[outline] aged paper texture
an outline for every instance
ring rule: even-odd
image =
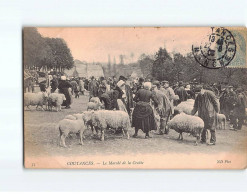
[[[247,31],[245,27],[95,27],[89,28],[85,27],[24,27],[23,32],[23,68],[24,164],[25,168],[106,169],[245,169],[247,165],[247,124],[246,109],[247,105],[246,56]]]

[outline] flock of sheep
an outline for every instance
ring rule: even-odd
[[[37,93],[24,93],[24,107],[30,108],[29,106],[36,106],[36,108],[37,110],[40,106],[43,111],[44,109],[43,105],[44,106],[46,106],[46,110],[48,110],[52,111],[52,108],[55,107],[56,109],[56,111],[61,111],[61,106],[64,100],[66,100],[65,96],[64,94],[56,93],[39,92]]]
[[[105,131],[109,128],[115,130],[121,130],[124,136],[126,136],[129,140],[129,134],[128,132],[131,128],[131,124],[129,115],[125,111],[115,110],[101,110],[102,105],[98,98],[91,98],[87,105],[87,111],[78,114],[68,115],[57,124],[56,128],[60,134],[60,146],[67,147],[65,139],[71,134],[80,134],[80,144],[83,145],[83,141],[85,129],[88,129],[90,126],[93,133],[100,136],[101,141],[105,141],[104,140]],[[168,128],[172,129],[179,133],[179,139],[183,139],[182,133],[184,132],[196,137],[195,145],[197,145],[199,138],[200,140],[201,133],[204,127],[204,123],[202,119],[197,116],[192,116],[191,113],[195,101],[190,99],[186,101],[179,104],[174,110],[175,115],[167,124]],[[66,97],[62,94],[56,93],[48,94],[45,92],[41,92],[37,93],[24,93],[24,106],[30,109],[29,106],[36,106],[36,110],[40,106],[44,110],[43,106],[46,106],[48,110],[52,110],[52,107],[56,107],[56,111],[61,111],[61,106]],[[224,124],[225,127],[226,120],[224,115],[218,113],[218,124]]]

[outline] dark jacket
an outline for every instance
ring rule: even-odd
[[[179,98],[180,102],[185,101],[188,99],[188,96],[186,91],[184,87],[182,86],[180,86],[180,87],[174,90],[175,94],[179,96]]]
[[[219,111],[219,107],[216,96],[215,95],[212,91],[206,90],[205,90],[204,94],[199,93],[195,100],[194,107],[192,111],[192,115],[194,115],[198,110],[198,115],[204,122],[204,127],[208,129],[211,129],[215,127],[217,123],[217,114]]]

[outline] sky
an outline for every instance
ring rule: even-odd
[[[68,27],[42,27],[37,29],[43,37],[63,38],[71,50],[72,56],[76,59],[89,62],[98,62],[107,63],[109,54],[112,63],[115,55],[116,63],[119,63],[119,55],[125,55],[126,57],[124,60],[125,63],[137,61],[140,55],[144,53],[152,56],[161,47],[166,47],[169,53],[178,52],[185,54],[191,51],[193,44],[197,44],[212,30],[208,27],[199,28],[167,27],[160,28],[150,27],[103,27],[99,28],[85,27],[80,28],[78,27],[74,28]],[[132,58],[130,55],[134,54]]]

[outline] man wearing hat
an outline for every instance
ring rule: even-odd
[[[164,133],[168,133],[167,121],[168,123],[171,112],[171,106],[170,102],[168,98],[164,93],[164,92],[160,90],[161,88],[160,82],[158,81],[154,81],[154,86],[155,86],[153,91],[155,92],[158,102],[157,107],[156,105],[155,109],[158,114],[160,118],[160,126],[158,126],[158,134],[161,135]]]
[[[51,93],[54,93],[55,91],[58,87],[58,83],[57,76],[55,75],[53,75],[53,79],[51,81]]]
[[[228,89],[229,87],[229,92],[227,97],[227,101],[226,101],[229,111],[230,125],[230,129],[232,129],[233,131],[234,127],[233,128],[234,120],[234,116],[233,111],[236,104],[237,98],[237,96],[233,89],[233,86],[229,86]]]
[[[181,81],[179,81],[178,87],[179,88],[175,89],[175,92],[174,90],[175,94],[179,96],[179,100],[177,100],[177,104],[181,103],[182,101],[186,101],[188,97],[187,98],[187,93],[183,85],[183,82]]]
[[[197,88],[200,88],[200,92],[197,96],[195,100],[193,109],[191,113],[193,115],[195,115],[198,110],[198,115],[204,122],[204,128],[201,135],[201,143],[206,143],[206,136],[207,130],[210,130],[211,136],[210,142],[209,145],[215,145],[216,143],[216,137],[217,117],[217,113],[219,113],[219,107],[217,99],[213,91],[205,90],[205,86],[200,86]]]
[[[169,83],[170,82],[166,81],[161,82],[163,83],[163,88],[162,86],[161,90],[168,98],[170,102],[171,106],[171,114],[175,113],[174,112],[174,100],[176,100],[179,98],[177,97],[179,96],[175,95],[174,91],[170,86],[169,88]]]
[[[236,91],[237,95],[236,96],[236,103],[234,104],[232,120],[234,130],[241,130],[244,122],[245,117],[245,113],[246,101],[244,96],[242,92],[243,92],[242,88],[238,88]]]
[[[91,78],[91,80],[88,85],[89,95],[89,100],[93,97],[97,97],[98,96],[98,92],[99,86],[97,82],[94,77],[93,75]]]

